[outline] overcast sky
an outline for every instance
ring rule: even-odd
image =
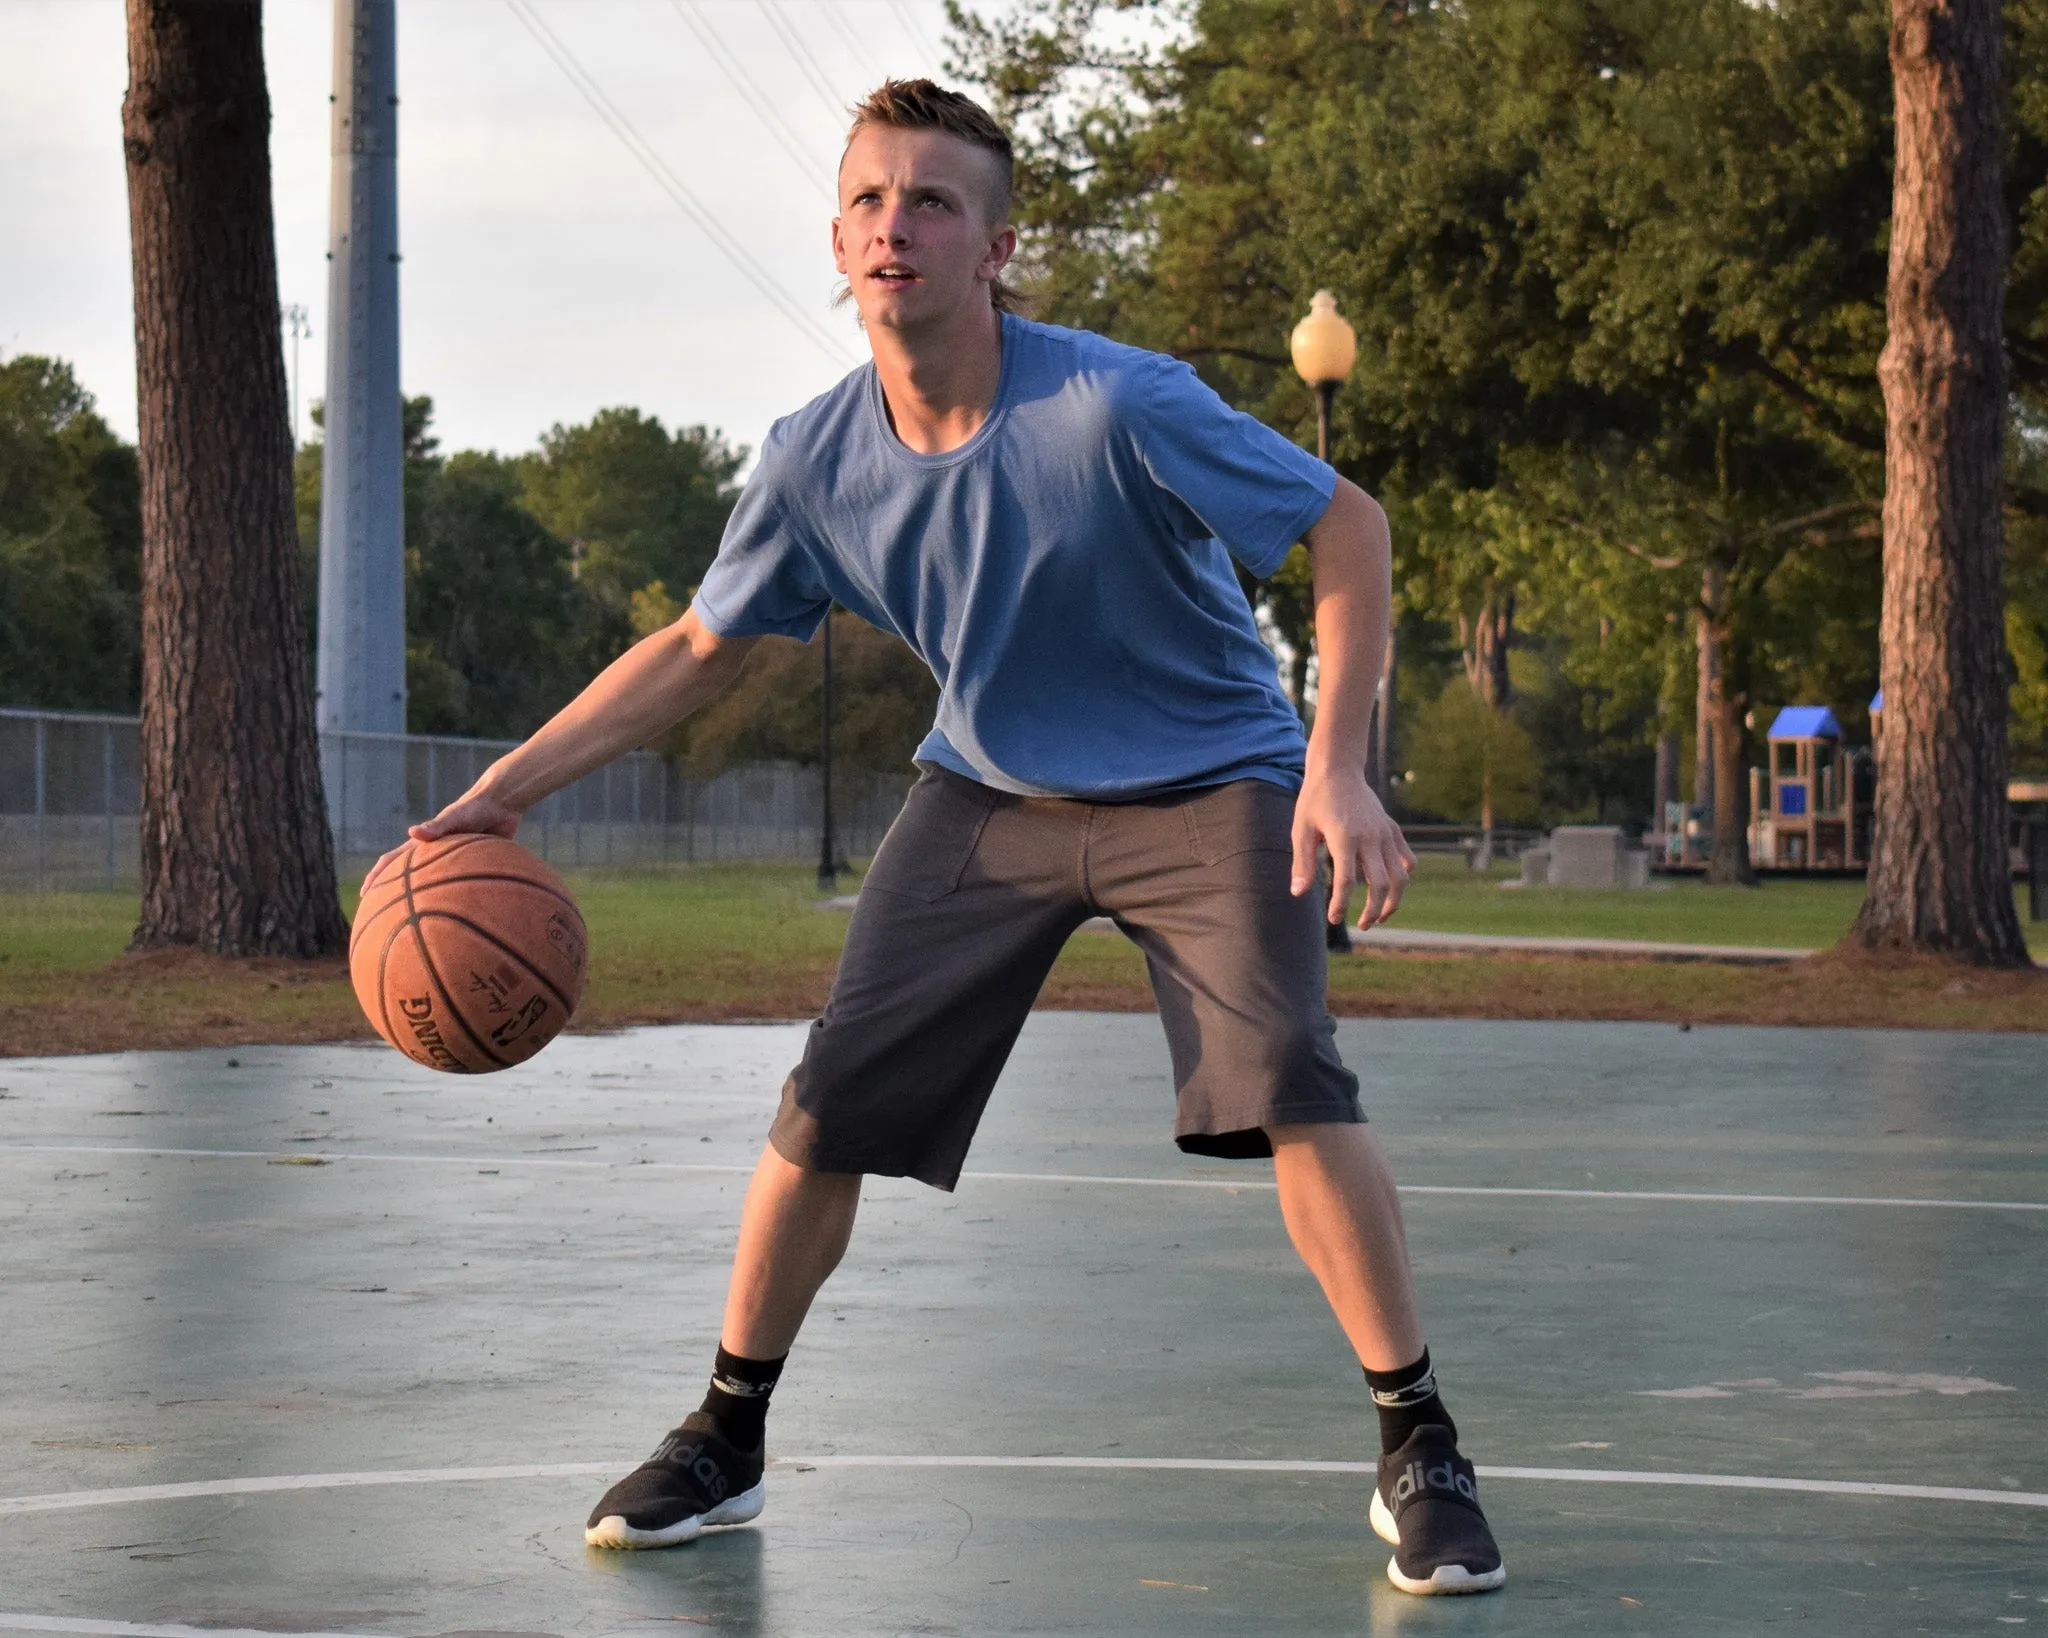
[[[527,449],[551,423],[582,421],[604,405],[635,404],[673,425],[705,423],[756,449],[770,422],[823,390],[866,354],[850,312],[831,312],[830,185],[850,101],[883,74],[937,73],[944,26],[942,0],[527,0],[664,161],[838,344],[831,354],[758,291],[641,167],[503,0],[398,0],[402,375],[406,393],[432,395],[443,448]],[[121,0],[0,0],[0,352],[54,354],[70,361],[108,419],[131,439],[135,430],[131,293],[119,110],[127,75]],[[299,348],[301,407],[321,396],[325,362],[332,0],[267,0],[265,15],[281,301],[308,309],[314,336]],[[727,77],[687,9],[771,98],[808,165],[800,165]]]

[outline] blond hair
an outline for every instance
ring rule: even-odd
[[[888,78],[855,105],[847,139],[848,147],[862,130],[872,127],[905,130],[938,130],[991,154],[998,161],[998,183],[987,199],[989,221],[995,226],[1008,222],[1014,175],[1014,148],[1006,131],[982,106],[970,98],[923,78],[904,80]],[[997,312],[1017,312],[1022,306],[1021,294],[999,277],[991,283],[991,301]],[[850,287],[841,290],[838,301],[850,299]]]

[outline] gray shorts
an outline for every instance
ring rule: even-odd
[[[1212,1156],[1253,1157],[1272,1153],[1264,1128],[1281,1124],[1363,1121],[1355,1078],[1340,1061],[1325,997],[1326,959],[1319,895],[1290,895],[1292,794],[1255,778],[1120,804],[1012,796],[943,770],[927,769],[882,844],[861,890],[829,1002],[786,1086],[770,1139],[784,1159],[815,1170],[913,1177],[944,1190],[954,1187],[988,1097],[1054,959],[1084,920],[1106,914],[1143,950],[1166,1031],[1177,1087],[1176,1140],[1184,1151]]]

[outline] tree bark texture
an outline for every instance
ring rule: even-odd
[[[1509,670],[1509,655],[1513,636],[1516,601],[1515,593],[1490,590],[1476,617],[1458,613],[1457,624],[1468,685],[1495,710],[1507,710],[1513,702]]]
[[[258,0],[127,0],[130,83],[123,108],[135,296],[143,528],[142,911],[135,947],[191,945],[214,954],[311,957],[339,952],[346,942],[325,811],[303,631],[267,144],[270,124]]]
[[[1682,752],[1682,741],[1678,735],[1666,733],[1658,737],[1655,749],[1655,768],[1653,782],[1653,830],[1664,833],[1669,806],[1680,801],[1680,779]]]
[[[1757,881],[1748,850],[1748,777],[1744,718],[1748,692],[1733,647],[1726,573],[1712,565],[1704,571],[1698,638],[1704,697],[1703,722],[1709,726],[1702,743],[1710,751],[1712,840],[1705,879],[1714,884],[1753,886]]]
[[[1376,689],[1368,748],[1367,780],[1377,797],[1391,811],[1398,797],[1398,776],[1392,765],[1395,753],[1394,718],[1398,702],[1396,689],[1398,617],[1391,617],[1383,657],[1382,675]]]
[[[1715,810],[1716,757],[1715,744],[1715,690],[1719,685],[1721,655],[1716,637],[1707,618],[1701,617],[1696,626],[1695,758],[1692,803],[1711,816]],[[1712,594],[1711,579],[1702,597]]]
[[[1396,794],[1401,771],[1397,767],[1399,752],[1397,736],[1399,702],[1398,685],[1398,614],[1391,614],[1385,648],[1377,718],[1374,725],[1375,745],[1382,781],[1376,792],[1385,804]]]
[[[2001,462],[2007,384],[2002,332],[2009,239],[2003,195],[1999,0],[1893,0],[1890,56],[1894,82],[1896,145],[1888,295],[1888,339],[1877,366],[1887,412],[1881,680],[1884,693],[1868,895],[1849,938],[1870,950],[1938,954],[1977,964],[2018,967],[2029,963],[2013,899],[2006,833],[2007,691],[2002,590]]]

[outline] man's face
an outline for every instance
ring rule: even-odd
[[[870,126],[856,134],[842,160],[839,177],[840,214],[832,223],[835,259],[867,326],[904,331],[947,319],[972,303],[987,303],[987,288],[1013,254],[1017,236],[1006,224],[990,221],[991,197],[999,187],[1000,169],[996,156],[943,132]]]

